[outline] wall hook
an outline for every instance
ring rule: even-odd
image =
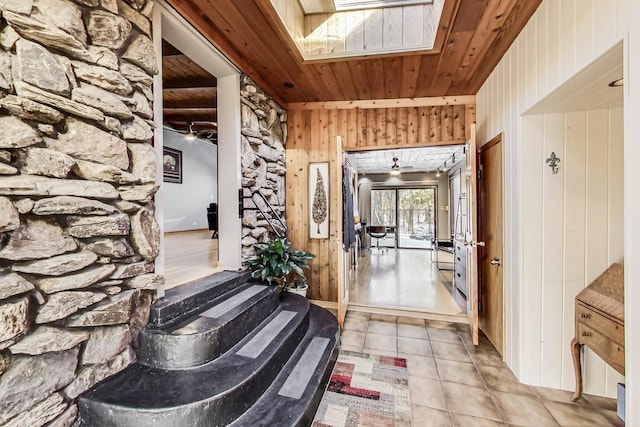
[[[552,152],[549,158],[546,159],[546,163],[552,168],[552,172],[553,174],[557,174],[558,172],[558,168],[557,164],[560,162],[560,158],[556,156],[555,152]]]

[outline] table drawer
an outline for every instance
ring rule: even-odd
[[[586,345],[597,354],[607,363],[611,365],[615,370],[624,375],[625,367],[625,351],[624,346],[619,345],[614,342],[608,337],[591,328],[583,323],[578,323],[578,337],[580,344]]]
[[[599,332],[617,344],[624,347],[625,342],[624,327],[610,319],[599,314],[590,308],[578,303],[576,306],[576,315],[578,322],[579,322]]]

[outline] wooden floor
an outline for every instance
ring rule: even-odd
[[[212,231],[206,230],[165,233],[164,237],[165,259],[165,272],[164,274],[166,282],[165,289],[170,289],[180,285],[211,274],[221,269],[218,266],[219,255],[218,250],[218,239],[211,239]]]
[[[386,252],[379,252],[374,248],[371,252],[364,250],[358,260],[359,264],[356,273],[351,276],[349,302],[360,305],[392,309],[425,312],[442,315],[466,317],[465,301],[453,286],[453,272],[446,270],[438,270],[431,260],[429,250],[396,249],[390,249]]]

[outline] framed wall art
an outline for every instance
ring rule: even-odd
[[[327,239],[329,236],[329,162],[317,162],[309,164],[309,216],[310,238],[315,239]]]
[[[163,181],[166,182],[177,183],[182,184],[182,151],[175,149],[167,147],[163,147]]]

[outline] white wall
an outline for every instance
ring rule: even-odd
[[[585,181],[562,176],[557,178],[567,181],[553,188],[548,176],[544,181],[535,179],[553,146],[524,140],[524,134],[528,126],[535,126],[543,139],[546,132],[560,132],[551,138],[561,148],[569,143],[559,130],[564,128],[562,123],[546,127],[538,121],[580,120],[576,117],[533,117],[525,119],[520,115],[622,40],[624,44],[625,75],[624,102],[624,178],[624,236],[639,236],[640,190],[632,184],[640,179],[640,169],[635,165],[640,158],[640,151],[635,143],[640,137],[640,46],[640,30],[637,23],[640,18],[640,3],[636,0],[620,0],[609,2],[594,0],[545,0],[477,94],[477,131],[480,144],[488,141],[500,132],[505,132],[505,275],[507,342],[507,363],[522,381],[532,384],[551,384],[557,386],[568,386],[562,376],[563,367],[557,354],[567,350],[569,342],[543,343],[550,327],[544,318],[553,310],[561,309],[554,300],[558,295],[549,292],[551,285],[545,281],[550,268],[565,268],[551,262],[552,253],[540,244],[541,232],[533,233],[535,229],[541,230],[546,226],[561,232],[557,239],[566,239],[570,224],[549,223],[551,212],[547,212],[551,203],[563,202],[564,215],[578,214],[587,224],[603,212],[584,196],[577,203],[568,198],[576,192],[571,186],[596,186],[601,192],[607,193],[610,187],[606,178],[585,176]],[[640,370],[630,362],[640,357],[640,310],[631,310],[631,301],[640,301],[640,288],[636,283],[639,272],[640,246],[637,238],[631,237],[624,240],[626,314],[627,402],[640,402]],[[589,265],[585,257],[584,280],[591,278],[595,270],[608,262],[603,256],[589,252],[586,256],[598,256],[599,265]],[[590,391],[606,392],[602,376],[587,372]],[[640,408],[627,404],[627,425],[640,425]],[[609,146],[597,144],[584,161],[585,175],[596,160],[593,150],[607,150]],[[535,268],[528,254],[534,248],[542,268]],[[535,200],[543,207],[532,214],[528,213],[529,201]],[[590,112],[585,115],[585,125],[589,131],[602,131],[591,127],[588,115],[604,113]],[[578,168],[578,154],[564,158]],[[588,251],[609,250],[592,244],[586,243]],[[570,301],[563,300],[564,316],[568,316]],[[600,226],[602,234],[608,233],[608,223]],[[550,357],[554,360],[552,366],[547,366]],[[612,113],[617,121],[620,113]],[[569,282],[563,277],[563,287]],[[615,253],[606,255],[615,259]]]
[[[623,109],[617,108],[527,116],[523,117],[521,174],[523,178],[522,193],[528,196],[522,200],[523,224],[531,224],[524,229],[523,255],[524,326],[535,339],[524,341],[523,365],[531,367],[522,377],[529,383],[568,390],[575,388],[575,379],[569,343],[574,336],[574,303],[576,294],[597,277],[612,263],[623,262]],[[589,350],[585,348],[584,367],[584,384],[586,393],[616,397],[616,383],[624,379]],[[554,175],[544,160],[554,151],[561,160],[558,173]]]
[[[164,215],[164,232],[208,229],[206,210],[210,203],[217,203],[217,148],[214,144],[200,140],[186,140],[182,134],[165,128],[163,132],[163,140],[164,146],[182,151],[182,165],[183,171],[182,184],[166,182],[163,183],[165,204]]]

